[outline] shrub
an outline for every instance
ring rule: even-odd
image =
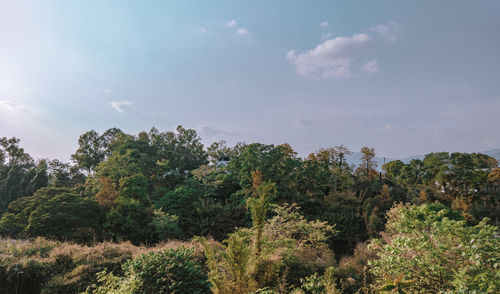
[[[229,235],[225,246],[218,244],[208,244],[207,240],[200,239],[205,249],[209,271],[209,278],[213,285],[213,291],[220,294],[251,293],[258,291],[278,291],[300,285],[300,280],[317,272],[321,273],[334,263],[333,254],[326,244],[327,238],[335,233],[333,227],[319,221],[308,221],[298,213],[299,208],[295,205],[275,206],[275,216],[264,224],[262,230],[261,248],[260,252],[254,249],[258,240],[256,236],[258,232],[255,227],[251,229],[243,228]]]
[[[50,241],[43,238],[28,240],[0,239],[0,293],[13,294],[30,294],[34,293],[51,294],[59,294],[80,293],[86,289],[96,290],[92,285],[97,283],[97,279],[107,279],[104,274],[98,277],[97,273],[105,271],[108,275],[116,275],[120,282],[124,272],[122,267],[128,260],[146,253],[156,251],[163,251],[185,246],[190,249],[193,244],[176,241],[160,244],[154,247],[144,247],[134,246],[130,242],[114,243],[109,242],[97,243],[92,246],[87,246],[66,242]],[[193,247],[193,258],[197,260],[201,259],[201,251]],[[122,289],[127,289],[126,285],[121,285]],[[133,287],[132,283],[129,288]]]
[[[371,271],[375,277],[375,287],[379,289],[402,289],[417,293],[433,293],[458,291],[460,293],[498,293],[500,289],[500,272],[498,268],[500,257],[500,241],[498,228],[487,225],[487,218],[475,226],[468,226],[464,220],[460,220],[460,215],[445,206],[438,204],[425,204],[420,206],[396,205],[388,213],[388,221],[383,240],[373,240],[370,245],[379,258],[370,261]]]
[[[117,277],[110,273],[104,272],[98,274],[98,278],[101,284],[94,293],[132,293],[136,294],[163,293],[190,293],[195,294],[210,293],[210,289],[206,274],[201,270],[201,266],[197,263],[193,257],[193,250],[184,248],[170,249],[165,251],[153,252],[148,253],[127,262],[122,266],[125,273],[124,277]]]
[[[33,196],[23,197],[16,200],[10,203],[7,211],[0,220],[0,234],[12,237],[23,237],[27,236],[31,237],[40,236],[60,239],[69,239],[77,241],[90,241],[95,235],[102,216],[97,202],[82,197],[78,195],[66,188],[49,188],[45,187],[38,190]]]

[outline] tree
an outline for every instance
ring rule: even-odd
[[[182,186],[172,191],[166,193],[155,203],[155,207],[161,209],[170,215],[174,215],[178,217],[179,226],[187,236],[200,235],[204,229],[206,230],[210,228],[200,228],[200,220],[198,217],[196,210],[196,206],[199,200],[203,198],[203,191],[191,186]]]
[[[37,166],[31,156],[24,151],[24,149],[19,146],[20,140],[14,137],[9,139],[4,137],[0,139],[0,213],[6,209],[9,203],[21,197],[31,195],[38,189],[47,185],[47,167],[42,160]]]
[[[206,198],[212,199],[225,205],[232,194],[241,189],[239,182],[235,175],[229,172],[226,167],[216,167],[213,165],[203,165],[192,171],[193,179],[204,189],[203,193]]]
[[[209,271],[208,276],[213,285],[212,292],[222,294],[232,294],[255,293],[259,289],[265,288],[269,291],[276,291],[298,286],[301,279],[324,270],[333,264],[333,254],[328,248],[326,241],[334,232],[333,227],[319,221],[308,221],[298,212],[299,208],[295,205],[288,205],[284,206],[275,206],[273,210],[274,217],[266,221],[262,229],[260,254],[256,255],[256,225],[250,229],[244,227],[229,235],[228,239],[223,242],[227,245],[210,242],[204,238],[199,239],[204,247]]]
[[[93,130],[87,132],[80,136],[78,142],[80,147],[76,150],[75,154],[71,155],[72,159],[77,163],[80,168],[86,170],[87,174],[92,174],[96,167],[104,158],[104,153],[102,149],[102,141],[97,132]]]
[[[95,194],[95,197],[97,201],[101,207],[110,208],[114,205],[116,200],[118,196],[118,194],[110,178],[106,177],[100,179],[101,186],[99,191]]]
[[[104,236],[116,240],[129,240],[136,244],[144,243],[151,240],[154,232],[151,224],[152,218],[152,212],[150,207],[146,206],[137,199],[118,197],[116,205],[106,215],[106,219],[103,225],[104,232]]]
[[[230,159],[232,151],[231,150],[226,144],[226,141],[222,140],[222,141],[212,143],[208,148],[207,146],[207,153],[209,160],[211,164],[216,166],[219,160],[224,159]]]
[[[376,170],[375,169],[377,165],[377,164],[374,160],[375,154],[376,156],[375,150],[374,148],[370,148],[370,147],[365,146],[361,148],[362,157],[361,158],[361,163],[357,170],[358,174],[362,176],[367,180],[372,180],[377,174]]]
[[[500,168],[494,168],[488,175],[488,181],[492,183],[498,185],[496,186],[500,187]]]
[[[262,180],[272,182],[276,184],[276,188],[278,192],[278,201],[286,200],[292,201],[299,196],[297,185],[301,162],[296,156],[296,154],[287,143],[277,146],[254,143],[249,145],[242,146],[239,152],[239,156],[234,157],[230,162],[228,166],[228,170],[236,175],[239,180],[241,187],[250,195],[253,181],[252,178],[252,172],[259,171],[262,175]]]
[[[345,157],[350,155],[351,151],[347,147],[343,145],[339,145],[331,148],[321,148],[316,152],[309,155],[307,159],[318,162],[325,170],[329,171],[331,177],[333,177],[333,190],[336,191],[339,186],[339,182],[346,182],[347,178],[345,173],[346,169],[350,177],[349,165],[346,166]],[[344,185],[341,184],[340,187],[345,189]]]
[[[382,168],[384,171],[385,177],[397,183],[399,183],[401,180],[403,168],[406,165],[400,160],[394,160],[396,161],[391,161],[383,165]]]
[[[42,236],[64,240],[89,241],[96,236],[99,236],[99,226],[102,216],[99,208],[96,202],[86,199],[73,193],[61,193],[40,202],[34,210],[29,214],[28,225],[25,229],[29,236]]]
[[[458,213],[441,204],[436,203],[417,206],[400,204],[393,207],[388,213],[389,219],[386,226],[386,233],[383,239],[373,240],[369,247],[376,253],[378,258],[370,261],[371,271],[375,277],[375,287],[381,287],[387,284],[387,280],[398,281],[412,281],[404,284],[405,289],[412,293],[431,293],[448,292],[467,293],[471,292],[490,293],[497,293],[500,289],[500,271],[498,271],[498,263],[500,256],[500,241],[498,237],[498,228],[488,225],[486,219],[475,226],[468,226]]]
[[[347,192],[343,193],[332,193],[326,197],[320,212],[314,216],[330,224],[334,224],[338,232],[331,240],[331,245],[336,253],[342,255],[350,253],[358,243],[368,238],[366,226],[362,214],[362,205],[352,192]]]
[[[45,187],[40,189],[32,196],[23,197],[11,202],[6,212],[0,220],[0,234],[16,237],[27,237],[42,236],[59,239],[68,239],[82,241],[90,241],[95,235],[99,235],[99,227],[102,217],[101,212],[96,202],[82,197],[65,188],[49,188]]]
[[[0,164],[4,164],[7,159],[7,166],[12,166],[17,165],[25,167],[33,165],[34,162],[30,155],[24,151],[24,149],[19,146],[20,140],[14,137],[7,139],[8,138],[4,137],[0,138],[0,148],[1,152],[0,159]]]
[[[153,216],[151,206],[151,202],[147,193],[148,181],[146,177],[140,174],[132,175],[121,179],[118,192],[118,198],[114,201],[114,205],[106,215],[106,221],[104,224],[105,234],[110,237],[116,240],[129,240],[136,243],[150,241],[153,237],[154,230],[151,223]]]
[[[181,239],[185,236],[182,231],[178,225],[178,217],[174,215],[170,215],[164,212],[160,208],[153,211],[152,225],[154,229],[154,233],[156,236],[157,240]]]
[[[157,150],[156,159],[159,160],[163,159],[168,163],[171,174],[176,174],[184,176],[185,171],[189,171],[197,168],[203,164],[207,163],[207,154],[204,149],[201,139],[193,129],[186,129],[181,126],[177,126],[176,132],[167,132],[159,133],[153,129],[150,133],[151,146]]]
[[[276,187],[274,183],[262,183],[262,176],[260,172],[256,171],[257,172],[252,173],[253,179],[253,197],[247,199],[247,204],[250,209],[252,218],[253,226],[255,230],[254,253],[255,257],[258,258],[261,252],[261,242],[262,234],[266,217],[272,200],[276,195]]]

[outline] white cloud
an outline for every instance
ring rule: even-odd
[[[366,63],[361,67],[361,71],[362,71],[369,74],[373,74],[379,71],[378,62],[378,60],[373,60]]]
[[[286,57],[289,62],[296,66],[296,71],[299,75],[326,78],[347,78],[351,76],[350,67],[353,60],[353,56],[358,51],[364,48],[371,41],[371,37],[366,34],[357,34],[350,37],[338,37],[326,41],[320,44],[313,49],[304,52],[297,55],[294,49],[287,53]]]
[[[132,102],[128,101],[114,101],[110,103],[111,107],[115,109],[117,111],[121,113],[125,113],[128,107],[129,106],[133,104]]]
[[[322,42],[324,40],[331,39],[333,37],[333,33],[329,32],[330,33],[323,34],[321,37]]]
[[[111,89],[105,89],[102,91],[106,94],[109,94],[113,92],[113,90]]]
[[[11,101],[5,100],[0,100],[0,111],[9,111],[20,110],[24,109],[24,106],[20,104],[15,103]]]
[[[199,28],[200,32],[204,33],[207,32],[206,28],[202,27]]]
[[[397,36],[396,34],[399,29],[399,24],[394,21],[390,21],[385,24],[375,26],[369,29],[382,37],[383,38],[391,42],[396,42],[397,40]]]
[[[241,28],[237,30],[237,33],[241,35],[245,35],[249,34],[248,30],[244,29],[245,28]]]
[[[249,35],[249,31],[247,29],[243,28],[238,28],[238,24],[237,23],[235,20],[230,20],[230,21],[226,23],[226,27],[234,28],[235,29],[237,34],[242,35]]]
[[[322,27],[328,27],[329,25],[330,24],[326,21],[324,21],[320,23],[319,26]]]
[[[225,26],[230,27],[235,27],[237,26],[237,22],[235,20],[231,20],[225,24],[227,25]]]

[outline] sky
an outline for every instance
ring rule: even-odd
[[[178,125],[197,130],[205,144],[225,139],[230,146],[238,142],[276,144],[287,142],[302,156],[321,148],[343,144],[355,151],[366,145],[374,147],[378,156],[397,158],[438,151],[476,152],[500,147],[500,1],[294,1],[290,0],[214,1],[61,1],[0,0],[0,137],[19,137],[23,148],[34,157],[68,160],[77,148],[78,136],[91,129],[101,133],[113,126],[132,134],[155,127],[162,131],[172,130]]]

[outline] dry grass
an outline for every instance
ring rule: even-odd
[[[42,238],[23,240],[0,238],[0,288],[15,287],[17,280],[14,281],[12,277],[18,277],[18,272],[22,271],[25,276],[24,283],[39,283],[40,285],[30,285],[35,288],[41,287],[41,293],[77,293],[85,290],[87,286],[95,283],[96,273],[105,270],[121,274],[121,265],[128,260],[149,252],[166,250],[180,247],[193,248],[194,256],[201,259],[203,255],[201,246],[193,242],[170,241],[161,243],[151,247],[133,245],[129,242],[116,243],[110,242],[102,242],[91,245],[82,245],[70,242],[63,242],[53,241]]]

